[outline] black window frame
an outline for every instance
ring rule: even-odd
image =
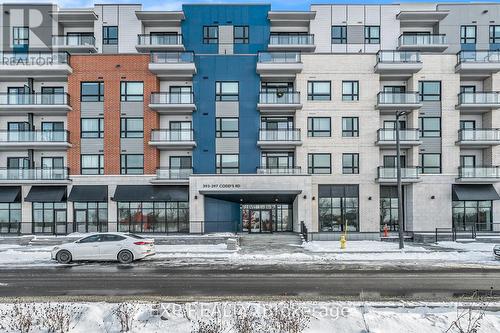
[[[104,82],[102,81],[84,81],[80,82],[80,101],[83,102],[103,102],[104,100]],[[88,85],[86,84],[97,84],[98,86],[97,90],[97,94],[83,94],[84,86],[84,85]]]
[[[442,157],[441,153],[421,153],[419,154],[420,162],[420,173],[425,174],[441,174],[442,170]],[[431,155],[435,156],[438,155],[439,157],[439,166],[426,166],[424,162],[425,160],[424,156],[426,155]]]
[[[420,101],[441,101],[442,91],[442,81],[432,80],[430,81],[419,81],[419,97]],[[425,93],[424,88],[426,83],[439,83],[439,94],[429,93],[430,94]],[[425,98],[428,97],[436,97],[437,95],[438,99],[435,99],[431,98],[432,99]]]
[[[329,153],[308,153],[308,174],[331,174],[332,172],[332,165],[331,154]],[[314,159],[317,156],[328,156],[329,160],[329,165],[328,167],[322,166],[315,166]],[[329,172],[317,172],[317,170],[326,170]]]
[[[240,161],[239,154],[216,154],[216,166],[215,164],[216,170],[216,174],[239,174],[240,166]],[[237,156],[237,167],[224,167],[222,163],[222,157],[224,156]],[[227,172],[223,172],[228,170],[232,170],[233,171]]]
[[[331,85],[331,81],[327,80],[309,80],[307,84],[307,99],[310,101],[331,101],[331,96],[332,92]],[[329,87],[329,92],[328,94],[322,93],[315,93],[314,85],[320,83],[328,83]]]
[[[73,204],[73,232],[82,232],[86,233],[93,232],[108,232],[108,203],[104,201],[103,202],[87,201],[75,201]],[[85,221],[78,221],[81,220],[77,217],[79,212],[85,212]],[[97,217],[97,221],[92,221],[91,216]]]
[[[344,80],[346,81],[342,81],[342,101],[359,101],[359,81],[355,80]],[[352,93],[345,93],[344,90],[344,85],[349,83]]]
[[[80,138],[87,138],[85,139],[92,138],[90,139],[99,138],[103,138],[104,136],[104,118],[102,117],[98,117],[96,118],[81,118],[80,121]],[[98,131],[84,131],[83,128],[83,121],[86,120],[97,120],[98,122]],[[95,133],[98,135],[94,136],[88,136],[83,134],[85,133],[91,133],[91,134]]]
[[[119,35],[119,33],[118,26],[110,25],[112,26],[103,26],[102,29],[102,41],[103,45],[118,45]],[[116,37],[110,37],[110,30],[113,30],[111,29],[116,29]]]
[[[308,117],[307,122],[308,120],[308,126],[307,133],[308,137],[331,137],[331,117]],[[326,120],[324,119],[328,120],[328,126],[329,124],[328,130],[320,129],[315,129],[315,126],[314,121],[317,120]],[[320,135],[323,133],[327,133],[327,135]]]
[[[372,26],[364,26],[364,43],[367,44],[380,44],[380,37],[381,39],[380,30],[380,26],[374,25],[370,25]],[[378,37],[372,37],[372,30],[378,30]]]
[[[359,117],[342,117],[342,125],[341,123],[342,129],[342,137],[359,137]],[[352,129],[346,129],[344,125],[345,125],[345,121],[350,121]],[[352,135],[347,135],[347,134],[351,134]]]
[[[183,160],[184,159],[189,159],[189,166],[188,168],[191,169],[192,167],[192,156],[188,155],[173,155],[169,156],[169,168],[172,169],[176,170],[180,170],[187,169],[184,167],[182,161],[179,165],[181,166],[179,167],[173,167],[173,165],[172,161],[175,159],[179,159],[179,161]]]
[[[335,25],[331,27],[331,44],[347,44],[347,26],[345,25]],[[336,29],[340,29],[340,37],[334,37],[334,30]]]
[[[247,25],[239,25],[237,26],[233,26],[233,43],[236,44],[249,44],[249,26]],[[242,37],[237,37],[237,29],[242,29],[243,35]]]
[[[239,81],[216,81],[215,84],[215,91],[216,101],[221,101],[223,102],[228,101],[232,102],[233,101],[239,101]],[[224,93],[223,91],[223,87],[225,83],[236,83],[238,88],[238,92],[236,94],[234,93]]]
[[[80,174],[83,175],[103,175],[104,173],[104,154],[81,154],[80,157]],[[98,165],[95,167],[85,167],[83,166],[83,162],[84,156],[97,156]],[[97,172],[91,172],[95,170]]]
[[[359,153],[343,153],[342,156],[342,173],[345,174],[359,174]],[[350,166],[346,166],[345,163],[349,161],[350,159]]]
[[[121,81],[120,84],[120,98],[121,102],[133,101],[134,102],[143,102],[144,100],[144,82],[142,81]],[[130,83],[136,84],[138,83],[142,84],[142,94],[129,94],[128,91],[128,84]]]
[[[129,174],[144,174],[144,154],[121,154],[120,157],[120,172],[122,175]],[[128,164],[128,160],[127,158],[131,156],[142,156],[142,167],[129,167]],[[139,171],[137,172],[129,172],[131,171]]]
[[[22,46],[29,45],[30,28],[27,26],[14,26],[12,29],[12,44],[14,47],[17,46]],[[25,38],[20,38],[18,33],[21,29],[27,31],[27,37]]]
[[[477,26],[475,25],[461,25],[460,28],[460,44],[476,44],[477,42]],[[472,37],[467,36],[468,27],[469,28],[474,28],[474,36]]]
[[[441,117],[419,117],[419,127],[420,137],[437,138],[441,137],[442,128],[442,124]],[[425,127],[425,123],[424,119],[438,119],[439,121],[439,130],[432,129],[428,131]],[[438,135],[428,135],[428,133],[438,133]]]
[[[218,44],[219,42],[219,27],[215,25],[206,25],[204,26],[203,27],[203,44]],[[210,34],[210,30],[215,28],[216,33],[216,37],[211,37]]]
[[[144,118],[140,117],[121,117],[120,120],[120,137],[123,138],[143,138],[144,136]],[[141,120],[142,122],[142,130],[138,131],[139,130],[129,130],[128,127],[128,121],[131,120]],[[136,135],[134,134],[140,134],[140,136]]]
[[[489,43],[492,44],[500,44],[500,25],[490,25],[489,28]],[[498,35],[497,32],[497,28],[498,30]]]
[[[239,118],[237,117],[216,117],[215,122],[216,120],[216,138],[238,138],[239,136]],[[235,130],[228,130],[223,128],[224,119],[225,120],[236,120],[237,122],[237,129]]]

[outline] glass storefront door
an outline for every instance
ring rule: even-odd
[[[287,204],[245,204],[241,206],[241,210],[242,226],[243,232],[256,233],[280,232],[283,231],[293,231],[293,225],[292,216],[293,218],[292,206]]]

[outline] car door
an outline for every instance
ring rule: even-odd
[[[103,235],[94,235],[87,237],[80,240],[75,243],[72,251],[72,255],[74,260],[94,260],[99,258],[100,250],[100,242]]]
[[[99,258],[103,260],[117,260],[117,255],[120,250],[123,246],[123,242],[127,239],[124,237],[119,235],[111,234],[103,234],[101,240],[99,249],[100,251]]]

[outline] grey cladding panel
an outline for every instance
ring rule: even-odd
[[[142,101],[140,102],[121,102],[121,115],[129,117],[143,117],[143,111],[144,105]]]
[[[364,42],[364,27],[359,25],[349,25],[347,28],[347,43],[350,44],[363,44]]]
[[[118,53],[118,45],[103,45],[102,48],[102,53],[107,54],[114,54]]]
[[[81,116],[82,118],[89,117],[96,117],[101,116],[101,118],[104,114],[104,103],[102,102],[81,102]]]
[[[420,147],[420,153],[441,153],[441,138],[437,137],[439,138],[421,138],[422,144]]]
[[[216,153],[227,154],[237,154],[239,151],[239,138],[217,138],[216,141]]]
[[[144,152],[144,142],[143,138],[122,138],[121,141],[121,152],[125,154],[143,154]]]
[[[419,113],[420,116],[425,116],[429,117],[434,116],[441,116],[441,102],[439,101],[424,101]]]
[[[81,154],[103,154],[104,149],[103,144],[103,139],[96,139],[82,138],[81,141]]]
[[[238,117],[239,115],[239,102],[216,102],[216,116],[219,117]]]

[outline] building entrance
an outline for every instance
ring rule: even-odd
[[[245,204],[241,206],[242,231],[252,233],[265,233],[285,231],[293,231],[293,219],[292,206],[287,204]]]

